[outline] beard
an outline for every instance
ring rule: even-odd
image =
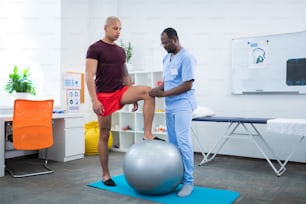
[[[170,49],[166,51],[169,53],[174,53],[175,50],[174,49]]]

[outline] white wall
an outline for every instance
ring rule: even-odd
[[[193,0],[189,1],[179,0],[158,0],[152,1],[130,0],[118,0],[117,9],[113,8],[110,1],[102,1],[91,3],[89,14],[104,17],[108,15],[118,15],[122,21],[122,30],[121,39],[132,42],[134,49],[134,56],[132,60],[134,67],[145,69],[161,69],[161,59],[165,53],[160,44],[160,34],[165,27],[173,27],[177,29],[182,45],[194,53],[198,61],[196,85],[198,104],[209,107],[220,115],[262,117],[284,117],[301,118],[305,117],[306,109],[305,103],[306,95],[231,95],[231,39],[242,37],[293,32],[305,30],[306,16],[305,12],[306,2],[302,0],[259,1],[245,0],[223,0],[209,1]],[[221,153],[259,157],[262,156],[250,141],[230,141]],[[284,157],[292,144],[292,140],[297,138],[293,136],[282,136],[266,133],[264,124],[259,127],[267,140],[272,143],[276,152]],[[210,147],[218,134],[222,134],[224,124],[202,123],[198,129],[202,142],[206,148]],[[292,160],[306,162],[306,150],[300,149]],[[99,29],[99,25],[94,25],[97,21],[89,19],[92,30]],[[111,4],[111,8],[106,14],[100,11],[109,8]]]
[[[30,1],[22,0],[18,1],[0,0],[0,68],[1,72],[0,77],[0,96],[1,98],[0,107],[5,107],[12,106],[9,99],[9,95],[4,92],[3,87],[8,78],[8,74],[12,71],[15,64],[22,69],[29,67],[37,89],[37,94],[41,97],[47,97],[54,98],[57,106],[60,106],[60,83],[61,79],[60,70],[60,27],[61,21],[60,16],[61,6],[59,0],[41,1]]]
[[[303,117],[304,113],[300,109],[306,109],[303,105],[306,95],[264,95],[232,96],[231,91],[231,39],[239,37],[259,35],[300,31],[305,29],[306,16],[303,10],[306,8],[306,2],[302,1],[296,1],[284,0],[271,3],[264,3],[267,1],[238,1],[221,0],[213,1],[201,1],[195,0],[186,2],[182,0],[174,1],[155,1],[145,2],[134,0],[120,1],[119,6],[119,15],[122,19],[123,25],[122,37],[130,40],[133,42],[135,49],[134,63],[138,66],[144,68],[153,68],[160,67],[160,60],[164,53],[163,49],[160,45],[160,33],[165,27],[170,26],[176,28],[179,33],[182,45],[192,51],[196,56],[198,61],[196,86],[199,105],[207,105],[218,113],[222,114],[254,116],[282,117],[286,116],[291,117]]]
[[[67,72],[71,72],[84,73],[85,65],[86,52],[88,44],[88,37],[89,33],[88,26],[88,0],[65,0],[61,2],[61,60],[61,77]],[[61,105],[64,110],[67,106],[66,101],[66,92],[63,88],[63,80],[61,80]],[[85,105],[81,105],[81,112],[87,112],[87,103],[83,104]],[[86,120],[88,120],[87,115],[86,116]],[[87,102],[89,100],[84,100]]]

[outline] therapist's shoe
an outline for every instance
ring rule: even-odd
[[[177,196],[181,197],[185,197],[189,196],[192,192],[194,187],[192,184],[184,184],[182,188],[178,193]]]

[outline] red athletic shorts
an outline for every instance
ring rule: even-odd
[[[124,105],[120,104],[120,99],[121,101],[122,96],[127,90],[129,88],[128,86],[124,86],[123,88],[118,90],[114,92],[106,93],[97,93],[97,97],[98,99],[102,104],[104,108],[104,112],[102,115],[102,116],[106,116],[111,114],[116,111],[121,109]]]

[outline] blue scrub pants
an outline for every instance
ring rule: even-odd
[[[184,173],[183,180],[184,184],[193,184],[194,178],[193,179],[194,167],[194,156],[192,144],[191,131],[192,111],[178,111],[174,113],[166,113],[166,121],[168,137],[169,142],[175,145],[179,150],[182,156],[183,163],[184,167]]]

